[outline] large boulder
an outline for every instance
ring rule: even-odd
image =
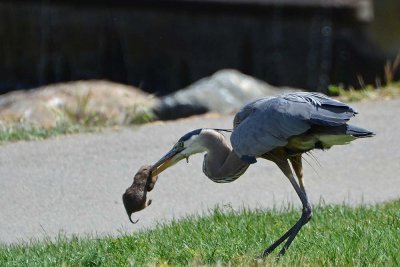
[[[63,83],[50,85],[25,91],[16,91],[0,96],[0,124],[12,124],[19,123],[32,125],[38,127],[54,127],[60,122],[66,122],[86,124],[98,124],[105,125],[126,124],[136,119],[137,114],[146,110],[151,110],[154,100],[150,95],[134,87],[103,80],[89,80]]]
[[[276,87],[232,69],[221,70],[209,77],[203,78],[183,89],[163,97],[156,101],[154,111],[157,117],[162,120],[173,119],[208,112],[215,112],[223,114],[231,114],[236,112],[244,105],[255,99],[267,96],[271,96],[294,91],[297,89],[286,87]]]

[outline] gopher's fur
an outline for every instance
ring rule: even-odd
[[[131,222],[137,224],[138,220],[136,222],[132,221],[131,216],[132,213],[139,211],[145,208],[150,205],[152,201],[151,199],[147,200],[147,192],[152,190],[158,178],[158,176],[151,177],[151,173],[150,168],[152,167],[146,165],[141,167],[135,175],[132,185],[128,187],[122,197],[125,208]]]

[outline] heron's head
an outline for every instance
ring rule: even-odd
[[[208,129],[198,129],[190,132],[181,137],[178,141],[166,155],[162,157],[159,161],[152,166],[152,176],[158,175],[163,171],[172,166],[178,162],[183,159],[188,159],[190,155],[206,151],[206,147],[204,145],[204,140],[207,133]]]

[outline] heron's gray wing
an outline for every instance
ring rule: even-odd
[[[231,136],[231,141],[234,151],[243,159],[250,163],[254,161],[255,157],[259,156],[275,148],[287,145],[289,137],[301,134],[310,129],[312,125],[334,126],[344,124],[355,114],[354,110],[346,104],[329,98],[321,94],[313,93],[294,93],[276,97],[262,98],[243,107],[236,115],[234,120],[235,128]]]
[[[281,96],[285,99],[292,102],[303,103],[308,104],[308,109],[310,113],[310,123],[323,126],[337,126],[345,124],[347,121],[357,113],[353,108],[346,104],[331,98],[319,93],[299,92],[297,93],[288,94]]]

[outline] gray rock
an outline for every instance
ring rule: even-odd
[[[156,103],[154,110],[159,119],[166,120],[171,119],[209,112],[215,112],[223,114],[231,114],[236,112],[244,105],[251,101],[261,97],[282,94],[282,93],[296,91],[296,89],[287,87],[276,87],[232,69],[221,70],[209,77],[204,78],[183,89],[159,99]]]

